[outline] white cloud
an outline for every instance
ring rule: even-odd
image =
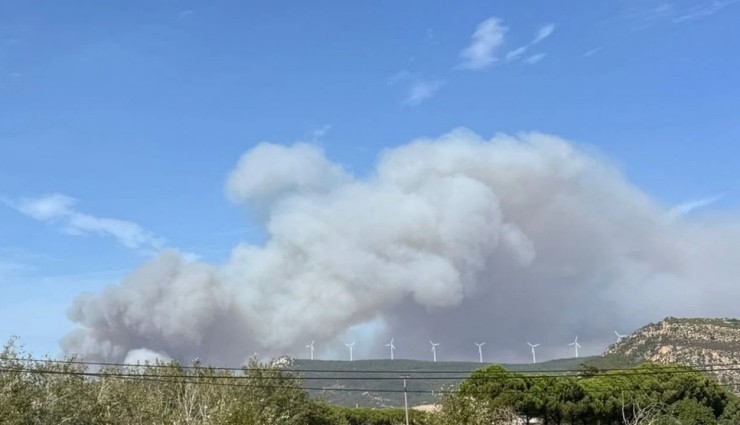
[[[260,143],[253,148],[239,159],[239,166],[228,176],[225,191],[230,200],[234,202],[251,202],[253,206],[271,202],[274,197],[292,193],[312,191],[320,193],[348,178],[345,171],[339,166],[328,161],[320,147],[300,142],[290,147],[268,143]]]
[[[80,212],[75,209],[76,200],[68,196],[56,193],[35,198],[24,198],[17,201],[11,201],[5,200],[4,203],[14,208],[20,212],[32,218],[58,226],[63,233],[74,235],[88,235],[93,234],[112,237],[124,246],[141,252],[152,253],[160,250],[165,247],[164,239],[157,237],[134,222],[110,218],[98,217]]]
[[[497,60],[496,53],[503,43],[508,28],[502,25],[501,20],[495,17],[491,17],[480,23],[477,27],[471,38],[471,44],[460,52],[461,63],[458,66],[459,68],[473,70],[479,70],[490,66]]]
[[[541,27],[538,31],[536,35],[534,41],[533,39],[532,44],[535,44],[540,42],[551,35],[554,32],[555,28],[555,24],[551,23],[550,23]]]
[[[529,46],[522,46],[518,48],[511,51],[506,54],[505,58],[507,62],[513,61],[519,59],[526,51],[528,47]]]
[[[545,58],[546,54],[542,53],[538,53],[540,54],[535,54],[528,57],[524,59],[524,62],[528,64],[535,64],[539,62],[543,59]]]
[[[603,50],[603,47],[599,46],[600,47],[593,48],[585,52],[582,56],[583,57],[589,57],[594,55],[598,53],[602,50]]]
[[[414,106],[434,96],[443,85],[443,81],[416,81],[410,88],[405,101],[406,104]]]
[[[332,124],[325,124],[321,126],[312,130],[309,135],[309,140],[314,143],[318,142],[322,139],[329,133],[332,128]]]
[[[395,74],[388,79],[388,85],[400,84],[404,86],[406,90],[406,94],[403,103],[406,105],[415,106],[432,97],[439,91],[444,84],[444,80],[434,79],[426,79],[405,70]]]
[[[536,45],[552,35],[556,27],[552,22],[539,28],[531,42],[526,44],[508,52],[505,57],[507,62],[512,62],[521,59],[530,48]],[[546,56],[541,53],[529,56],[524,60],[526,63],[533,64],[538,62]]]
[[[118,240],[121,244],[129,248],[136,249],[144,249],[148,248],[157,251],[164,247],[164,240],[156,237],[137,224],[129,221],[115,219],[95,217],[87,214],[75,213],[69,219],[64,230],[67,230],[72,233],[81,235],[90,234],[96,234],[106,236],[111,236]]]
[[[706,198],[687,202],[680,204],[674,207],[668,211],[667,215],[670,220],[685,216],[699,209],[701,209],[711,205],[715,203],[724,197],[724,195],[717,195],[710,197]]]
[[[679,16],[676,16],[673,20],[674,23],[680,23],[699,19],[710,16],[719,12],[726,7],[738,2],[739,0],[715,0],[708,2],[699,2],[702,3],[682,12]]]
[[[622,16],[622,18],[638,22],[641,26],[645,26],[653,22],[663,20],[669,18],[674,12],[674,6],[670,3],[663,0],[628,0],[624,2],[626,9]]]
[[[23,198],[17,202],[7,201],[5,203],[15,208],[22,213],[38,220],[46,221],[50,221],[69,216],[73,214],[73,208],[76,200],[70,197],[60,194],[53,194],[35,198]]]
[[[505,347],[521,347],[523,335],[533,335],[545,346],[556,346],[577,332],[593,346],[584,352],[600,350],[615,327],[632,329],[665,316],[725,316],[737,313],[740,236],[740,220],[736,215],[720,219],[688,216],[666,221],[668,209],[628,181],[616,165],[599,155],[556,137],[539,134],[500,135],[488,140],[462,128],[436,138],[418,139],[382,152],[374,169],[356,177],[311,145],[259,145],[244,154],[228,177],[226,191],[230,198],[245,208],[260,207],[265,235],[262,244],[238,244],[223,266],[184,262],[179,254],[165,253],[100,294],[80,296],[69,310],[69,317],[79,327],[62,342],[66,354],[78,353],[86,358],[119,361],[141,347],[182,361],[193,357],[233,364],[256,350],[265,355],[303,353],[306,342],[315,339],[319,347],[336,346],[339,338],[368,323],[383,323],[379,335],[412,342],[443,338],[451,359],[470,356],[469,343],[474,337],[497,341],[495,357],[511,356]],[[404,354],[415,358],[428,353],[422,344],[410,344]],[[379,355],[382,345],[368,339],[366,355]],[[485,323],[506,321],[512,326],[490,327]]]
[[[637,23],[636,29],[643,29],[659,23],[672,23],[676,24],[688,22],[708,17],[715,14],[736,3],[740,0],[700,0],[688,2],[683,2],[675,0],[623,0],[624,9],[621,18]]]

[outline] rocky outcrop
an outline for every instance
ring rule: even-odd
[[[733,319],[683,318],[669,317],[656,324],[652,323],[638,330],[631,335],[608,347],[604,354],[604,358],[616,358],[633,364],[645,362],[651,362],[659,364],[681,364],[714,373],[722,383],[726,384],[736,392],[740,391],[740,320]]]

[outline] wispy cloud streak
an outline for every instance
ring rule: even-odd
[[[584,58],[592,56],[602,51],[603,49],[603,47],[599,46],[600,47],[593,48],[583,53],[582,57]]]
[[[58,227],[63,233],[73,235],[97,235],[111,237],[124,246],[131,249],[150,254],[159,251],[165,247],[165,240],[147,231],[135,222],[111,218],[100,217],[80,212],[76,208],[77,200],[65,195],[56,193],[35,198],[24,198],[17,200],[4,200],[5,204],[32,218]]]
[[[673,19],[673,23],[679,23],[696,20],[716,14],[728,6],[736,3],[740,0],[716,0],[703,4],[697,5],[685,11],[681,14]]]
[[[409,106],[416,106],[429,99],[435,96],[443,86],[446,81],[439,79],[430,79],[424,78],[407,71],[401,71],[392,76],[388,80],[388,85],[394,85],[398,84],[406,88],[406,92],[403,104]]]
[[[667,214],[670,220],[685,216],[695,211],[709,206],[715,203],[724,197],[724,195],[718,195],[702,199],[686,202],[678,205],[669,210]]]
[[[542,53],[538,53],[540,54],[536,54],[526,57],[523,61],[528,64],[534,64],[538,63],[545,58],[546,54]]]
[[[534,37],[529,43],[507,52],[505,58],[507,62],[512,62],[521,59],[526,54],[528,50],[552,35],[556,28],[555,24],[549,23],[539,28]],[[538,53],[527,57],[524,60],[525,63],[533,64],[538,62],[544,58],[546,54]]]
[[[436,95],[439,90],[442,86],[443,82],[438,80],[432,81],[425,81],[421,80],[413,83],[409,90],[405,103],[412,106],[415,106]]]
[[[635,22],[637,25],[637,29],[643,29],[659,23],[668,23],[679,24],[706,18],[722,11],[726,8],[739,2],[740,0],[703,0],[692,2],[682,2],[675,0],[627,0],[624,2],[625,8],[620,18]]]
[[[471,43],[459,53],[461,61],[458,65],[459,69],[478,70],[486,68],[494,64],[499,59],[495,56],[498,50],[503,44],[508,27],[503,26],[500,18],[492,17],[485,20],[478,25],[471,38]]]

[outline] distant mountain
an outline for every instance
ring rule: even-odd
[[[640,363],[649,362],[661,364],[679,364],[710,371],[715,374],[722,383],[727,384],[737,393],[740,388],[740,320],[721,318],[680,318],[668,317],[660,322],[648,324],[619,342],[608,347],[603,356],[590,360],[587,365],[603,369],[633,366]]]
[[[453,389],[473,371],[488,364],[465,362],[438,362],[411,360],[378,360],[332,361],[293,359],[291,368],[301,374],[305,386],[313,397],[321,397],[332,403],[347,406],[376,407],[403,407],[403,384],[402,375],[408,375],[407,383],[408,397],[410,406],[434,403],[438,397],[437,391]],[[502,366],[511,371],[524,372],[549,372],[579,369],[582,363],[593,359],[589,357],[577,359],[563,359],[534,364],[510,364]],[[326,390],[319,390],[315,388],[330,388]]]
[[[677,318],[669,317],[658,323],[651,323],[607,348],[602,356],[554,360],[536,364],[502,364],[507,370],[525,373],[565,373],[585,368],[610,369],[631,367],[647,362],[662,364],[682,364],[716,374],[721,382],[730,386],[736,393],[740,391],[740,320],[732,319],[688,318]],[[311,395],[339,405],[369,407],[403,407],[403,386],[401,374],[408,375],[407,386],[410,406],[434,403],[439,396],[430,392],[454,388],[473,371],[488,364],[464,362],[437,362],[410,360],[380,360],[330,361],[294,359],[284,360],[287,367],[300,373]]]

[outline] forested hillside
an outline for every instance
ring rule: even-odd
[[[312,397],[320,397],[332,403],[347,406],[384,407],[397,407],[403,405],[403,384],[402,375],[407,376],[408,401],[412,405],[421,405],[435,403],[442,392],[456,388],[458,384],[469,377],[471,372],[485,365],[471,362],[437,362],[413,360],[377,360],[333,361],[296,359],[291,361],[291,368],[300,373]],[[506,370],[519,372],[534,373],[572,371],[580,369],[582,364],[589,361],[590,357],[578,359],[562,359],[534,364],[506,364],[502,365]]]

